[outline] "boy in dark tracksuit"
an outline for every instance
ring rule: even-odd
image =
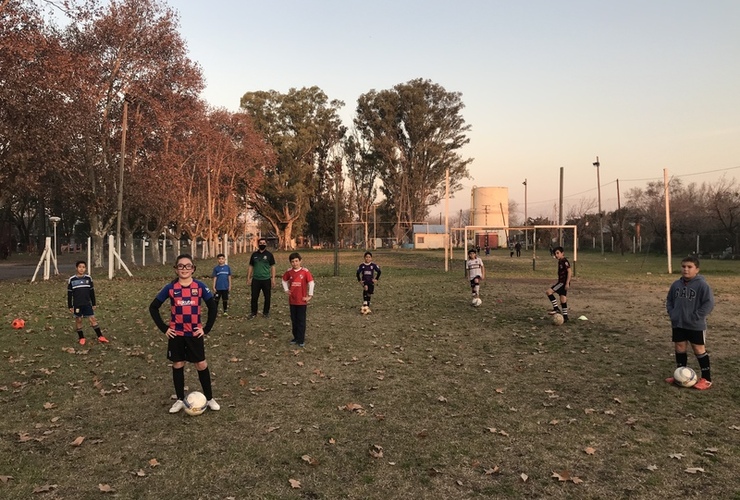
[[[82,324],[83,318],[88,318],[90,325],[95,332],[99,342],[104,343],[109,343],[108,339],[104,336],[95,317],[94,312],[96,308],[96,300],[93,282],[92,278],[86,272],[86,261],[76,261],[76,274],[72,276],[68,279],[67,294],[67,307],[73,314],[75,321],[75,326],[78,337],[78,341],[80,345],[86,345],[86,340],[82,328]]]

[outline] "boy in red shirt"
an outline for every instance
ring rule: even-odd
[[[282,283],[284,291],[289,295],[290,314],[291,318],[293,339],[290,343],[304,348],[305,338],[307,305],[313,295],[315,282],[312,275],[308,269],[302,267],[302,259],[299,253],[295,252],[290,254],[289,259],[291,267],[282,277]]]

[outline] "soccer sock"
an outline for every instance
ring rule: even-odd
[[[95,332],[97,337],[99,337],[103,336],[102,332],[99,326],[99,325],[93,328]]]
[[[696,357],[701,369],[701,377],[711,382],[710,361],[708,353],[705,352],[704,354],[696,356]]]
[[[479,295],[480,286],[479,285],[475,285],[473,292],[476,296]]]
[[[207,400],[213,399],[210,373],[208,367],[203,370],[199,370],[198,375],[201,386],[203,390],[203,394],[205,395]]]
[[[686,352],[677,352],[676,350],[675,354],[676,364],[677,367],[687,366],[687,362],[688,356]]]
[[[561,305],[562,314],[566,319],[568,315],[568,311],[567,302],[562,302]]]
[[[553,310],[557,311],[558,309],[558,304],[557,300],[553,294],[549,294],[548,297],[548,298],[551,302],[553,307]]]
[[[176,394],[177,400],[184,400],[185,396],[184,387],[185,383],[184,382],[184,367],[180,368],[173,368],[173,382]]]
[[[82,330],[80,329],[81,330],[77,330],[78,338],[80,339],[84,338],[84,334]]]

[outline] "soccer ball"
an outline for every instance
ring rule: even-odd
[[[563,315],[558,313],[551,316],[551,320],[553,325],[559,326],[563,324],[564,323],[564,319]]]
[[[361,314],[366,315],[371,313],[369,306],[365,305],[363,305],[360,310]]]
[[[204,394],[198,391],[194,391],[189,393],[186,397],[184,401],[184,410],[188,415],[195,416],[202,414],[205,410],[207,406],[207,400]]]
[[[692,368],[685,366],[676,368],[674,372],[674,380],[676,384],[685,387],[691,387],[697,383],[698,379],[696,372]]]
[[[482,305],[482,301],[480,298],[476,297],[472,299],[471,304],[474,307],[479,307]]]
[[[12,321],[11,325],[13,329],[23,329],[25,325],[25,321],[23,319],[17,318]]]

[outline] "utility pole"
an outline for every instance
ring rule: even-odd
[[[527,201],[527,180],[526,177],[523,183],[524,187],[524,226],[527,226],[528,222]],[[525,228],[525,249],[528,249],[528,234]]]
[[[592,165],[596,167],[597,175],[597,183],[598,203],[600,234],[600,239],[601,251],[602,257],[604,254],[603,226],[603,216],[601,202],[600,177],[600,165],[599,158],[597,155],[596,160]]]
[[[119,256],[118,269],[120,269],[121,247],[122,235],[121,237],[122,216],[123,190],[125,159],[125,151],[127,127],[128,101],[128,97],[124,96],[123,108],[122,125],[121,151],[120,158],[120,170],[118,191],[117,210],[116,237],[116,248]]]

